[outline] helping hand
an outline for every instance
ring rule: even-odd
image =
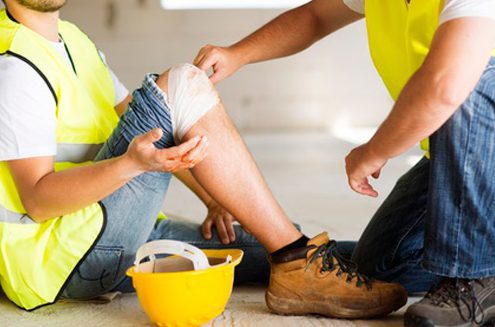
[[[209,45],[206,45],[201,48],[193,62],[197,67],[204,71],[208,71],[211,67],[214,71],[210,77],[211,82],[215,84],[231,75],[244,65],[240,57],[236,54],[232,48],[226,47],[221,47]]]
[[[369,184],[368,177],[371,176],[376,179],[379,178],[381,170],[388,160],[372,154],[367,143],[352,150],[345,158],[346,170],[349,186],[356,192],[365,195],[376,197],[378,196],[378,192]]]
[[[174,172],[178,170],[191,168],[203,160],[207,155],[208,142],[206,137],[197,136],[177,146],[163,149],[159,149],[153,144],[162,138],[163,132],[160,128],[156,128],[142,135],[135,137],[129,146],[127,151],[124,156],[130,160],[138,171],[143,172],[151,171]]]
[[[211,239],[212,235],[212,227],[216,226],[219,238],[223,244],[228,244],[235,241],[236,237],[234,228],[233,224],[236,220],[231,214],[224,209],[224,208],[214,201],[212,201],[208,206],[208,214],[202,225],[202,232],[205,239]]]

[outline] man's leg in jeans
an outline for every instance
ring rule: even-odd
[[[493,58],[473,93],[444,126],[431,137],[432,158],[431,162],[430,197],[428,203],[428,222],[426,226],[425,255],[424,266],[430,271],[438,275],[474,279],[495,276],[495,213],[495,184],[493,178],[495,166],[495,58]]]
[[[439,285],[428,294],[422,301],[409,307],[405,316],[406,325],[422,325],[465,326],[487,320],[495,316],[495,213],[495,184],[492,179],[495,165],[495,58],[492,58],[474,90],[452,116],[430,139],[431,150],[430,177],[425,232],[425,247],[423,265],[425,269],[438,276],[443,277]]]
[[[423,256],[424,227],[427,202],[429,171],[430,164],[428,159],[424,158],[399,179],[391,193],[377,211],[363,233],[354,249],[352,257],[358,265],[360,272],[371,277],[391,282],[397,282],[403,285],[409,293],[427,291],[439,278],[420,267]]]

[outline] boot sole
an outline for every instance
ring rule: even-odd
[[[384,310],[384,308],[376,308],[367,310],[343,308],[329,303],[314,302],[297,300],[292,299],[280,298],[267,291],[265,297],[268,308],[275,313],[283,315],[298,315],[317,314],[333,318],[354,319],[370,318],[388,315],[389,314],[399,309],[406,304],[407,300],[398,303],[397,306],[388,310]]]
[[[484,322],[480,324],[476,324],[471,322],[464,323],[457,325],[448,325],[450,326],[442,325],[435,325],[430,319],[416,315],[410,314],[406,312],[404,316],[404,326],[407,327],[475,327],[479,326],[484,327],[491,327],[495,326],[495,306],[486,309],[485,314],[485,318]],[[477,317],[477,319],[481,319],[482,315],[480,313]]]

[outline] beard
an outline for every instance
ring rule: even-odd
[[[66,1],[67,0],[16,0],[19,4],[27,8],[35,11],[48,13],[49,12],[53,12],[57,11],[65,5]]]

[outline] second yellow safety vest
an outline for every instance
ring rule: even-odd
[[[407,82],[423,63],[429,51],[435,33],[439,25],[439,18],[445,0],[398,0],[365,0],[365,13],[370,52],[374,64],[393,99],[396,100]],[[428,138],[421,143],[423,150],[428,151]],[[495,49],[491,55],[495,55]]]

